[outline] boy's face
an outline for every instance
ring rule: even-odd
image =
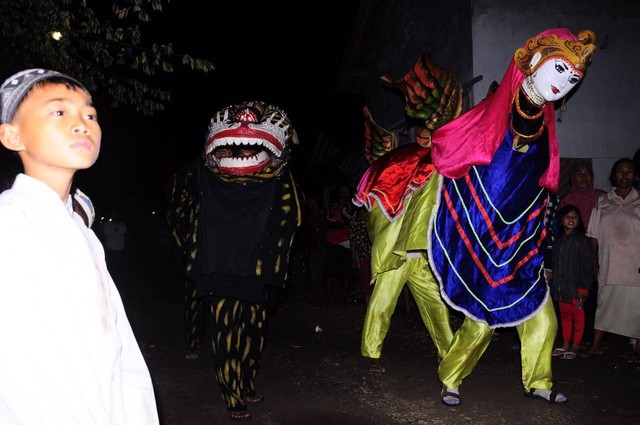
[[[7,148],[17,151],[23,163],[26,174],[36,176],[42,173],[65,172],[73,173],[78,170],[88,168],[94,164],[99,154],[101,139],[101,129],[98,123],[96,111],[92,105],[90,94],[79,88],[74,89],[58,83],[46,83],[33,87],[19,106],[11,123],[0,125],[0,139]]]

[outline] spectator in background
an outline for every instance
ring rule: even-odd
[[[351,221],[350,232],[352,263],[352,267],[357,270],[360,289],[364,297],[365,305],[368,305],[372,293],[371,274],[371,245],[366,224],[368,211],[363,207],[359,207],[356,212],[354,219]]]
[[[633,159],[633,160],[637,174],[636,179],[634,186],[634,188],[638,191],[640,191],[640,148],[638,148],[634,154]]]
[[[593,257],[589,238],[585,234],[585,230],[580,217],[580,212],[576,206],[566,205],[558,211],[557,218],[558,230],[553,243],[552,254],[553,262],[550,289],[551,297],[557,304],[562,332],[562,346],[555,349],[551,355],[570,360],[575,359],[580,347],[584,331],[585,318],[583,306],[592,280]]]
[[[603,190],[594,188],[594,175],[591,166],[587,163],[582,161],[575,164],[572,168],[570,175],[570,190],[560,200],[559,208],[568,205],[573,205],[577,207],[580,212],[582,221],[586,230],[588,227],[591,213],[599,197],[606,192]]]
[[[118,209],[112,209],[110,214],[106,221],[102,223],[102,232],[104,237],[105,255],[108,268],[116,283],[121,284],[124,278],[123,271],[123,267],[125,260],[124,256],[125,240],[125,236],[127,232],[127,228],[124,222],[120,219],[120,215]]]
[[[353,275],[351,267],[351,250],[349,226],[354,216],[355,207],[351,202],[351,189],[348,185],[344,184],[339,187],[337,200],[331,206],[327,214],[326,227],[326,255],[324,271],[325,283],[329,304],[338,303],[343,303],[349,290],[351,280]]]
[[[637,176],[637,171],[633,161],[627,157],[616,161],[612,168],[610,179],[613,189],[600,197],[592,213],[587,235],[592,238],[592,251],[598,260],[596,266],[598,281],[598,295],[593,344],[585,355],[601,355],[603,339],[606,331],[636,339],[640,338],[640,237],[640,195],[632,186]],[[633,360],[637,362],[640,355],[640,344],[636,344]]]
[[[633,188],[640,192],[640,148],[638,148],[634,154],[633,158],[632,158],[635,166],[636,172],[636,180]],[[636,346],[638,343],[638,339],[631,338],[632,345]],[[640,268],[639,271],[640,273]]]
[[[300,229],[295,234],[291,248],[289,264],[288,279],[287,287],[279,292],[278,303],[280,307],[284,307],[287,296],[294,294],[301,295],[306,299],[310,299],[312,291],[310,273],[310,260],[311,230],[307,212],[307,208],[305,205],[305,211]]]
[[[591,213],[599,197],[606,192],[600,189],[594,188],[594,174],[591,165],[581,160],[572,167],[570,175],[570,190],[560,201],[559,207],[561,208],[567,205],[573,205],[577,207],[580,212],[580,217],[585,229],[588,229]],[[597,276],[594,270],[592,282],[589,288],[589,295],[584,306],[585,310],[585,329],[583,339],[587,342],[593,341],[595,313],[597,307],[598,287]]]
[[[311,286],[311,291],[312,295],[311,299],[313,303],[320,304],[325,302],[327,297],[325,290],[323,275],[326,246],[325,240],[326,236],[326,212],[322,205],[321,199],[317,194],[313,194],[308,197],[307,205],[308,207],[307,222],[310,235],[310,255],[309,262]]]
[[[167,186],[167,192],[169,208],[167,212],[166,218],[176,245],[178,268],[185,271],[192,260],[188,245],[192,238],[192,227],[195,216],[193,211],[197,210],[197,199],[199,174],[202,163],[202,158],[197,158],[190,161],[173,174]],[[186,360],[193,360],[199,358],[201,345],[206,329],[206,299],[199,296],[196,283],[187,273],[184,279],[184,308],[185,328],[187,339],[187,349],[185,355]]]

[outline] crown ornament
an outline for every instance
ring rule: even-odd
[[[530,75],[534,73],[540,65],[552,58],[559,58],[567,60],[579,71],[584,72],[590,63],[592,54],[597,48],[595,44],[595,33],[590,30],[581,30],[576,37],[574,36],[565,38],[555,33],[538,35],[529,39],[524,46],[516,50],[514,56],[514,60],[519,69],[526,75]],[[536,53],[540,53],[542,57],[533,68],[530,65],[533,57]],[[567,31],[568,36],[572,34]]]

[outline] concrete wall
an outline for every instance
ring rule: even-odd
[[[560,146],[561,157],[592,158],[595,175],[595,186],[609,191],[608,177],[613,162],[620,157],[631,156],[640,146],[640,140],[637,136],[640,126],[640,88],[635,76],[640,68],[640,57],[637,46],[640,35],[640,3],[621,0],[600,1],[586,0],[576,1],[520,0],[501,1],[491,0],[472,0],[473,75],[483,75],[483,80],[474,87],[473,96],[476,102],[482,99],[492,80],[500,81],[514,52],[530,37],[550,28],[565,27],[575,33],[582,29],[590,29],[596,33],[596,43],[600,49],[594,54],[586,77],[567,103],[565,112],[556,111],[557,117],[556,127]]]

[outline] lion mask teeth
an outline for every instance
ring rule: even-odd
[[[209,132],[205,146],[205,154],[208,158],[207,164],[214,169],[218,168],[220,173],[232,175],[247,175],[261,173],[270,167],[278,168],[287,162],[288,148],[289,144],[298,142],[296,133],[292,126],[287,114],[277,107],[260,102],[245,102],[238,105],[232,105],[217,112],[210,121]]]

